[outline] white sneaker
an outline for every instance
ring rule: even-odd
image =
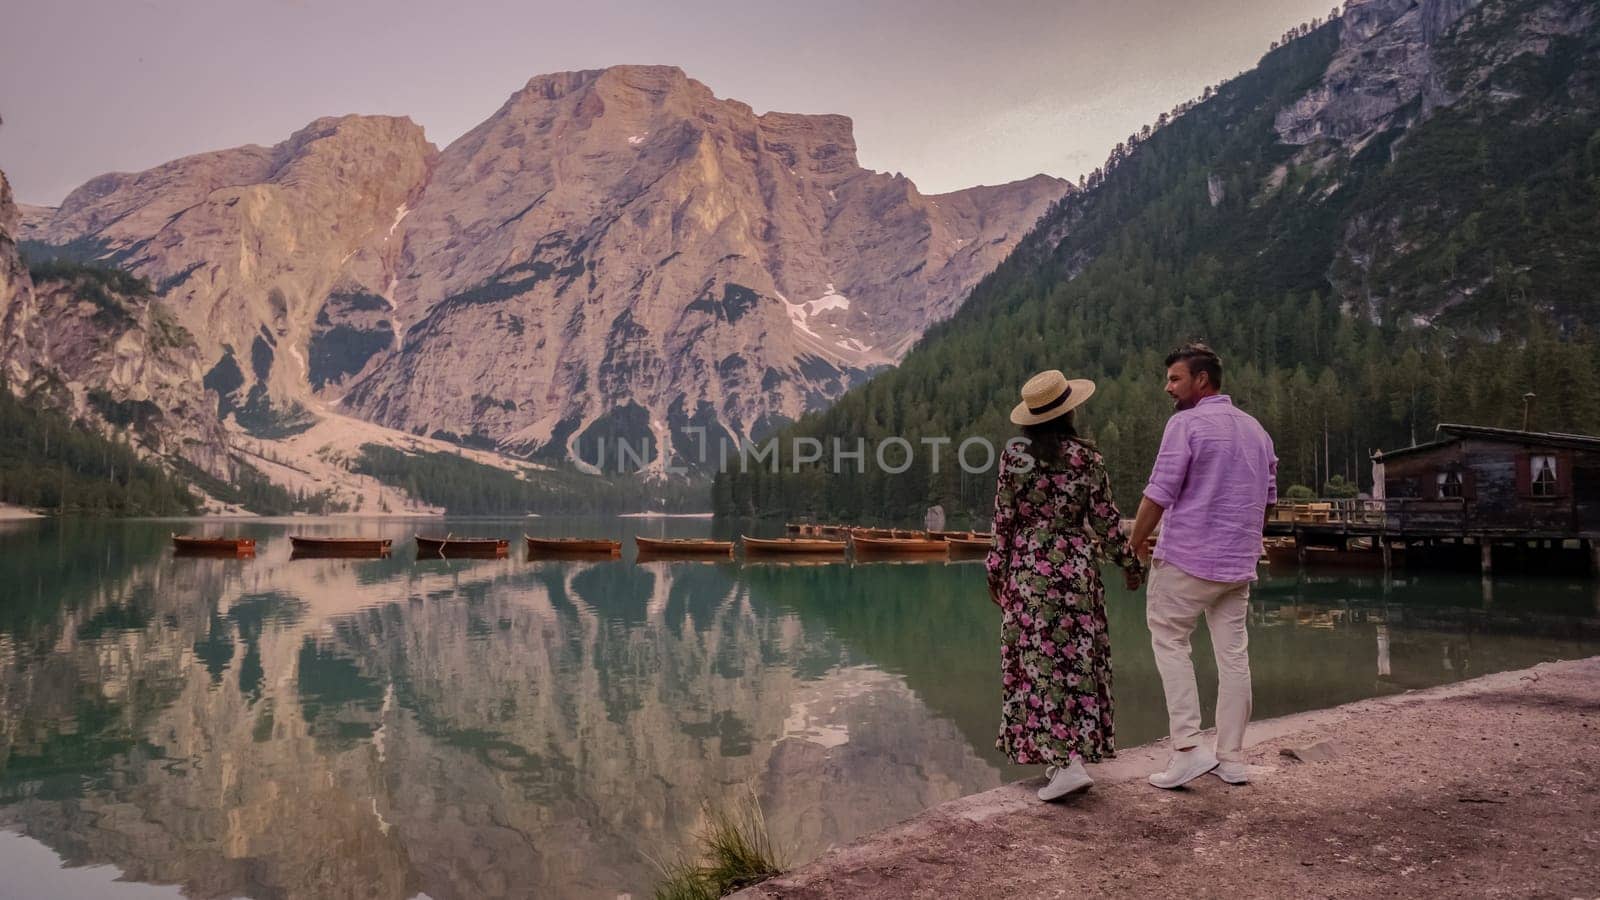
[[[1165,789],[1175,789],[1184,785],[1217,768],[1219,762],[1213,751],[1202,748],[1197,748],[1186,751],[1176,751],[1172,753],[1166,771],[1153,774],[1148,779],[1153,786]]]
[[[1241,785],[1249,783],[1250,779],[1249,767],[1244,763],[1233,761],[1221,761],[1212,773],[1228,784]]]
[[[1049,766],[1045,772],[1051,781],[1037,792],[1039,799],[1047,802],[1056,800],[1075,793],[1085,791],[1093,785],[1093,781],[1084,768],[1081,760],[1075,759],[1068,767]]]

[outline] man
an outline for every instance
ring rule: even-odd
[[[1176,403],[1137,514],[1131,540],[1139,553],[1147,554],[1148,539],[1164,517],[1147,589],[1147,620],[1168,709],[1173,752],[1167,770],[1150,776],[1152,785],[1173,790],[1213,770],[1227,783],[1242,784],[1249,780],[1241,748],[1252,705],[1246,622],[1250,584],[1255,580],[1267,508],[1276,502],[1276,459],[1271,439],[1255,419],[1235,407],[1222,389],[1222,364],[1217,354],[1204,344],[1189,344],[1167,357],[1166,392]],[[1215,752],[1199,745],[1201,714],[1189,639],[1202,613],[1210,630],[1219,674]]]

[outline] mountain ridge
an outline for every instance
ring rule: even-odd
[[[949,320],[932,327],[898,366],[778,436],[792,440],[983,437],[996,444],[1015,434],[1005,417],[1019,384],[1038,369],[1061,368],[1098,380],[1101,389],[1079,418],[1109,460],[1118,497],[1136,499],[1166,418],[1156,377],[1167,350],[1190,339],[1208,340],[1229,366],[1224,388],[1268,427],[1279,447],[1281,480],[1319,493],[1365,486],[1368,451],[1415,443],[1442,420],[1521,425],[1524,393],[1537,395],[1527,423],[1537,429],[1600,433],[1595,366],[1600,312],[1586,296],[1600,269],[1600,33],[1593,5],[1572,0],[1370,0],[1277,46],[1255,68],[1206,93],[1173,119],[1116,149],[1083,190],[1057,205]],[[714,493],[719,511],[910,519],[935,502],[972,520],[986,517],[992,483],[921,459],[906,473],[728,471]],[[1371,103],[1370,83],[1392,92]]]
[[[740,101],[722,98],[675,66],[621,66],[533,76],[489,118],[440,150],[405,116],[347,116],[318,118],[276,145],[207,150],[138,173],[107,173],[74,190],[57,209],[25,209],[19,235],[30,258],[58,256],[122,267],[146,279],[195,340],[220,421],[255,440],[283,440],[336,412],[414,435],[564,462],[593,456],[602,439],[635,441],[658,473],[700,433],[736,442],[819,407],[870,372],[895,363],[926,326],[951,314],[974,282],[998,262],[1039,214],[1071,186],[1046,176],[925,197],[907,178],[860,169],[848,116],[755,111]]]

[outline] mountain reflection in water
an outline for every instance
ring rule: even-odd
[[[0,530],[0,772],[0,827],[43,843],[71,866],[115,866],[130,881],[180,886],[190,896],[608,896],[649,890],[658,860],[678,855],[701,820],[703,801],[726,802],[754,789],[778,843],[794,863],[937,803],[1033,773],[996,755],[998,619],[977,564],[807,565],[635,561],[415,560],[405,522],[362,525],[397,541],[392,559],[289,561],[288,532],[350,533],[351,524],[331,521],[229,525],[259,541],[256,560],[173,559],[165,524],[43,522]],[[1596,652],[1600,637],[1593,583],[1549,580],[1495,581],[1486,595],[1478,579],[1436,574],[1403,579],[1297,576],[1264,580],[1253,599],[1251,637],[1258,718]],[[1138,597],[1116,588],[1108,596],[1116,666],[1119,741],[1125,748],[1161,736],[1166,720]],[[709,522],[536,521],[541,533],[705,535]],[[455,532],[512,535],[525,523],[459,522]],[[1211,676],[1203,630],[1195,638],[1203,686]],[[44,895],[71,896],[67,874]]]

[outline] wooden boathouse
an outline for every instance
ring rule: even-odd
[[[1433,442],[1374,454],[1372,498],[1282,503],[1272,511],[1265,533],[1281,541],[1291,538],[1302,561],[1315,552],[1366,553],[1388,569],[1402,553],[1408,562],[1473,563],[1488,575],[1498,562],[1520,568],[1559,569],[1583,566],[1600,573],[1600,437],[1441,423]]]

